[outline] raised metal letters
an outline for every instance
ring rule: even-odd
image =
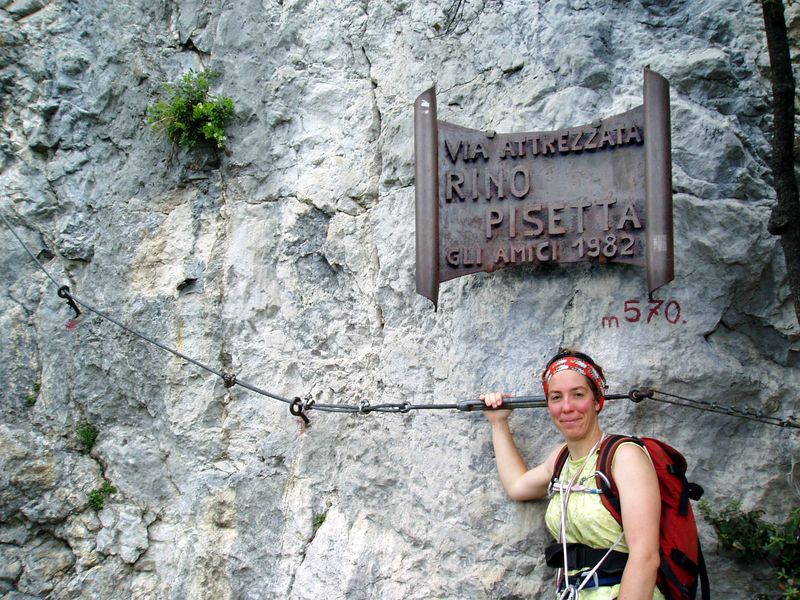
[[[420,95],[415,104],[417,286],[417,292],[437,304],[439,283],[467,274],[516,265],[589,261],[628,263],[648,267],[648,288],[651,292],[673,279],[671,166],[668,85],[663,77],[645,68],[644,104],[627,112],[583,126],[552,131],[503,134],[475,130],[436,120],[436,100],[433,88]]]

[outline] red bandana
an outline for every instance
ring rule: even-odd
[[[606,382],[595,367],[588,362],[579,358],[571,356],[567,356],[553,362],[547,369],[542,377],[545,396],[548,396],[548,389],[551,378],[557,373],[566,370],[573,370],[587,377],[594,385],[597,391],[597,399],[601,411],[603,409],[607,389]]]

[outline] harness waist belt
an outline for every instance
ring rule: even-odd
[[[584,579],[590,580],[586,584],[582,586],[582,589],[592,588],[606,586],[611,586],[619,584],[622,580],[622,576],[604,577],[595,576],[588,579],[582,576],[577,577],[571,587],[580,587]],[[563,592],[566,588],[566,582],[564,578],[562,578],[558,586],[558,592]],[[587,571],[581,575],[588,575]]]
[[[579,569],[593,568],[602,560],[601,566],[597,572],[598,577],[610,577],[621,576],[628,559],[628,553],[613,551],[603,560],[608,550],[592,548],[584,544],[572,543],[567,545],[567,564],[566,569],[569,571]],[[563,545],[556,542],[545,549],[546,564],[553,568],[565,568],[563,561]]]

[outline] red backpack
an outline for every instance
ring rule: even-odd
[[[622,523],[620,504],[617,487],[612,476],[611,465],[614,454],[621,443],[634,442],[647,449],[655,468],[659,483],[662,505],[659,537],[661,561],[657,576],[657,587],[668,600],[693,600],[696,596],[699,581],[702,589],[702,600],[709,600],[710,596],[708,577],[700,546],[696,523],[689,500],[698,500],[704,491],[699,485],[688,482],[685,475],[687,464],[682,454],[664,442],[653,438],[610,435],[605,438],[599,448],[596,479],[603,504],[618,522]],[[565,445],[556,460],[553,477],[554,481],[558,479],[568,457],[568,449]]]

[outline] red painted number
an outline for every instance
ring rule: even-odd
[[[624,319],[629,323],[636,323],[641,322],[646,311],[645,325],[658,322],[662,318],[672,325],[681,324],[687,322],[681,318],[681,307],[678,301],[672,298],[668,301],[660,300],[651,300],[647,301],[647,306],[642,307],[642,301],[635,299],[629,299],[624,301],[623,307]],[[618,315],[604,315],[601,320],[601,327],[606,328],[619,327],[620,320]]]

